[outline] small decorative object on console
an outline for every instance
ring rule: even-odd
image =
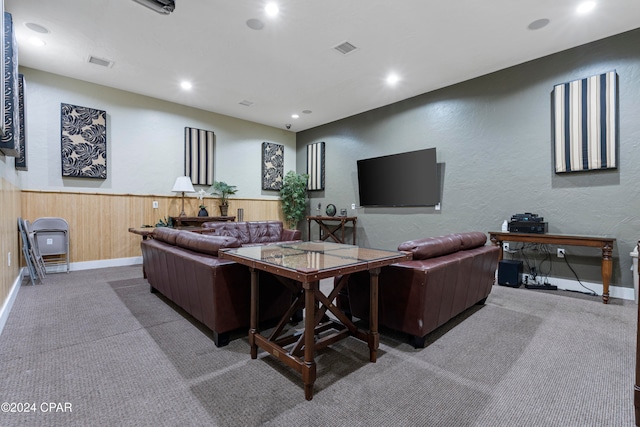
[[[344,217],[348,216],[347,215],[347,209],[341,209],[340,212],[339,216]]]
[[[328,217],[329,216],[335,216],[337,210],[336,209],[335,205],[331,204],[328,204],[325,211]]]

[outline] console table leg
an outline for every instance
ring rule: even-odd
[[[602,249],[602,265],[603,293],[603,303],[607,304],[609,300],[609,287],[610,281],[612,274],[612,246],[609,244],[605,244]]]

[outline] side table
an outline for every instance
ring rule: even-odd
[[[323,241],[327,240],[330,236],[336,243],[345,243],[345,229],[348,222],[352,223],[352,244],[356,246],[357,230],[356,225],[357,221],[357,217],[353,216],[352,217],[342,216],[333,217],[327,216],[307,216],[306,219],[308,223],[308,232],[309,240],[311,240],[311,222],[314,221],[319,225],[319,239]],[[340,232],[339,236],[335,233],[339,231]],[[338,224],[327,224],[332,222]]]

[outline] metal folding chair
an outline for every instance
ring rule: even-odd
[[[32,254],[30,242],[29,241],[28,232],[25,228],[25,224],[22,218],[18,218],[18,228],[21,236],[22,244],[22,252],[26,262],[29,274],[30,280],[32,285],[35,285],[35,281],[43,279],[39,275],[34,262],[34,258]]]
[[[30,226],[34,236],[35,243],[44,262],[45,266],[54,265],[66,264],[66,272],[69,273],[69,227],[67,221],[62,218],[52,217],[43,217],[35,220]]]

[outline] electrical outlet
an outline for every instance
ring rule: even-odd
[[[159,207],[158,202],[159,201],[153,201],[152,204],[153,208],[156,209]]]
[[[442,210],[441,209],[440,203],[438,203],[434,206],[434,210],[438,211]]]
[[[557,248],[557,257],[560,258],[564,258],[565,256],[565,249],[563,248]]]
[[[47,238],[46,241],[46,245],[53,245],[53,239],[51,238]]]
[[[356,204],[354,203],[351,204],[351,209],[354,210],[356,209]]]
[[[505,251],[509,251],[509,243],[505,242],[502,243],[503,247],[504,252]]]

